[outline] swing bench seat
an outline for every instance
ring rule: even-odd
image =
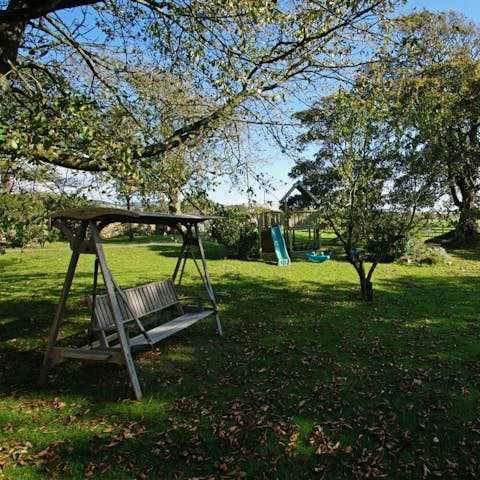
[[[120,320],[128,333],[130,350],[133,351],[142,350],[150,348],[162,340],[192,325],[200,320],[216,313],[215,309],[204,309],[202,304],[196,307],[182,305],[171,279],[122,290],[121,294],[117,293],[117,299],[121,316]],[[102,346],[114,348],[121,348],[116,333],[107,336],[108,332],[116,332],[117,328],[110,306],[108,295],[104,294],[89,298],[89,304],[93,314],[93,325],[95,330],[99,331]],[[163,318],[162,312],[171,311],[174,317],[168,321],[158,324]],[[141,320],[146,318],[145,324],[156,324],[153,328],[145,329]],[[112,345],[108,344],[112,341],[117,342]]]

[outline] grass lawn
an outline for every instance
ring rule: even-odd
[[[207,244],[209,266],[225,335],[217,337],[212,316],[163,342],[158,348],[135,357],[144,400],[133,401],[124,369],[118,366],[67,362],[51,370],[47,385],[41,389],[36,383],[54,312],[71,252],[65,244],[57,243],[23,252],[9,251],[0,260],[0,479],[241,479],[472,478],[480,476],[480,341],[479,252],[453,251],[453,265],[424,266],[380,264],[374,277],[375,299],[371,305],[359,302],[357,279],[353,268],[338,257],[318,265],[299,259],[286,268],[265,261],[232,261],[217,245]],[[179,244],[145,244],[134,248],[122,242],[112,242],[104,247],[112,272],[122,286],[128,287],[165,278],[173,272]],[[82,345],[88,336],[88,310],[86,302],[92,283],[93,258],[81,258],[62,330],[62,343]],[[192,269],[188,269],[184,293],[198,286]]]

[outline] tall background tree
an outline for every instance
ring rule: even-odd
[[[449,196],[459,213],[457,236],[470,237],[478,233],[478,194],[480,185],[480,28],[457,13],[433,13],[424,11],[399,18],[392,32],[393,41],[385,45],[376,68],[383,71],[382,76],[385,88],[390,94],[391,121],[399,123],[399,147],[419,157],[436,173],[445,194]]]

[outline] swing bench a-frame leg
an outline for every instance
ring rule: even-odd
[[[122,316],[116,294],[114,282],[107,264],[98,230],[94,222],[90,222],[90,227],[93,241],[95,246],[97,257],[104,281],[105,287],[109,302],[113,318],[114,318],[120,344],[131,385],[133,389],[135,397],[139,401],[142,397],[142,393],[130,348],[129,342],[122,320]]]
[[[127,335],[123,324],[121,320],[122,316],[115,291],[113,278],[108,268],[96,223],[89,221],[87,226],[90,228],[96,256],[104,281],[110,307],[118,335],[123,363],[126,368],[135,397],[138,400],[142,398],[142,393],[131,352]],[[55,346],[65,311],[67,298],[70,291],[79,257],[80,253],[80,244],[85,238],[87,224],[83,222],[82,229],[72,247],[72,254],[60,300],[56,310],[55,318],[50,330],[49,341],[44,357],[39,381],[40,385],[44,384],[46,380],[50,363],[54,356]],[[81,353],[82,349],[78,349],[79,354],[78,359],[82,357]],[[72,358],[68,352],[63,358]]]
[[[217,310],[217,305],[207,265],[205,253],[202,241],[197,224],[193,225],[188,225],[188,232],[184,235],[183,244],[180,250],[175,269],[172,278],[173,282],[177,281],[178,285],[181,283],[183,276],[188,256],[190,255],[193,261],[214,310],[218,334],[222,337],[223,333],[222,327]],[[200,266],[194,253],[193,246],[197,245],[200,255],[202,269]],[[194,235],[192,228],[194,228]]]
[[[66,305],[66,301],[71,287],[79,256],[79,251],[73,251],[69,266],[67,272],[59,303],[58,303],[53,323],[50,329],[48,345],[44,357],[39,380],[39,384],[42,385],[46,382],[52,351],[55,345],[63,319]]]

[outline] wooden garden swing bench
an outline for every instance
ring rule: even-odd
[[[42,367],[40,383],[45,382],[49,367],[63,362],[68,359],[117,363],[126,366],[135,397],[140,400],[142,395],[132,355],[135,351],[150,348],[162,340],[206,317],[215,316],[218,334],[222,335],[222,327],[218,316],[215,298],[208,271],[202,243],[197,224],[213,218],[193,215],[177,215],[162,213],[134,212],[117,209],[89,207],[56,212],[52,217],[53,224],[61,230],[70,242],[72,254],[60,300],[51,329]],[[108,268],[99,233],[107,225],[115,222],[151,224],[160,224],[175,228],[183,227],[183,242],[172,278],[123,290],[117,283]],[[97,333],[98,339],[81,348],[59,347],[56,343],[80,253],[95,254],[93,293],[89,300],[91,315],[91,330]],[[187,306],[180,301],[174,285],[175,281],[181,282],[186,262],[189,255],[193,259],[206,290],[211,306],[205,309],[203,305]],[[99,269],[102,274],[106,293],[101,295],[97,293]],[[193,247],[197,247],[200,255],[200,265],[195,256]],[[172,318],[164,321],[167,314]]]
[[[215,314],[214,309],[204,309],[202,305],[198,307],[186,307],[181,303],[174,286],[173,281],[169,279],[124,290],[117,294],[117,299],[121,315],[121,321],[127,328],[127,324],[136,324],[139,333],[129,339],[129,346],[132,351],[148,348],[153,346],[160,341],[206,317]],[[109,302],[108,294],[93,297],[89,298],[90,309],[94,315],[94,329],[98,330],[104,345],[108,346],[112,339],[119,339],[115,333],[110,340],[107,335],[108,331],[116,332],[116,323]],[[166,322],[146,330],[140,319],[171,309],[174,313],[174,318]],[[119,348],[121,344],[115,343],[112,348]]]

